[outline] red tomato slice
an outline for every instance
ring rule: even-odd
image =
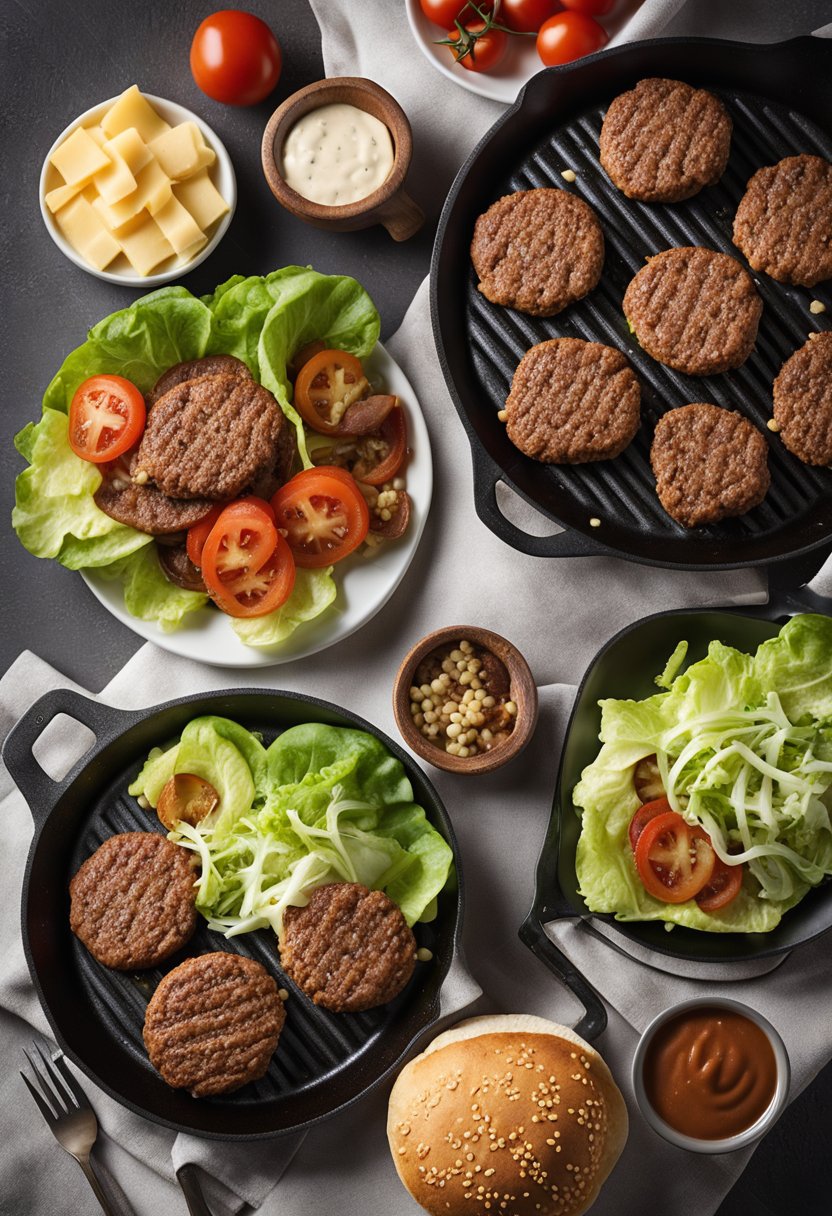
[[[628,831],[629,838],[632,849],[635,850],[639,839],[646,825],[658,815],[665,814],[672,811],[670,804],[666,797],[661,797],[652,801],[645,803],[636,811],[631,820]]]
[[[728,865],[716,854],[714,870],[709,881],[696,896],[696,901],[700,908],[707,912],[716,911],[730,904],[738,895],[742,887],[744,868],[744,864]]]
[[[205,517],[187,530],[186,545],[187,556],[195,566],[200,567],[203,548],[208,536],[225,508],[220,504],[216,504]]]
[[[407,424],[403,407],[399,404],[388,415],[378,430],[366,435],[334,439],[333,446],[317,449],[313,454],[313,460],[320,459],[323,465],[339,467],[350,473],[355,480],[368,485],[379,486],[392,479],[399,471],[407,453]]]
[[[363,399],[370,389],[359,360],[345,351],[328,349],[321,351],[304,363],[297,375],[294,394],[294,405],[306,423],[319,433],[328,434],[334,430],[348,407],[355,402]]]
[[[694,897],[712,878],[716,856],[708,837],[699,827],[689,828],[682,816],[672,812],[654,817],[644,826],[635,848],[635,861],[642,883],[649,894],[667,903],[682,903]]]
[[[146,420],[146,408],[143,396],[137,387],[119,375],[99,375],[86,380],[77,389],[70,404],[68,438],[73,451],[82,459],[98,464],[113,460],[132,448],[144,431]]]
[[[297,565],[304,568],[318,568],[340,561],[359,546],[366,537],[369,527],[369,510],[356,482],[345,470],[335,467],[324,466],[306,470],[298,474],[276,492],[272,500],[278,529],[285,533]]]
[[[201,555],[201,568],[206,587],[213,600],[222,610],[235,617],[245,618],[266,615],[282,605],[292,592],[295,576],[295,566],[290,549],[278,532],[269,512],[255,500],[239,500],[224,508],[205,541]]]

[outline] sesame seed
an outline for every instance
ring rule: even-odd
[[[568,182],[574,182],[576,179],[576,173],[571,169],[568,169],[561,171],[561,177]]]
[[[601,526],[601,522],[600,518],[596,517],[591,517],[589,521],[590,527],[597,528]]]

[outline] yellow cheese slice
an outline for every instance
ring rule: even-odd
[[[143,275],[149,274],[165,261],[174,255],[174,249],[154,220],[148,216],[142,223],[118,238],[121,247],[134,269]]]
[[[155,213],[153,218],[177,254],[182,254],[189,248],[195,245],[204,235],[202,231],[190,213],[176,197],[172,195],[167,203]]]
[[[203,247],[207,243],[208,239],[207,234],[201,233],[199,238],[192,244],[182,251],[178,259],[178,265],[183,266],[190,262]]]
[[[85,128],[78,128],[55,150],[50,159],[51,163],[62,176],[67,185],[82,185],[89,181],[94,175],[107,167],[110,162],[109,157],[95,142]]]
[[[77,196],[66,204],[55,216],[56,223],[70,245],[96,269],[103,270],[121,251],[121,245],[106,228],[98,215],[87,199],[82,196]]]
[[[219,218],[227,213],[229,209],[228,205],[214,185],[206,170],[174,186],[174,194],[191,214],[199,227],[203,230],[209,229]]]
[[[151,141],[150,148],[167,174],[174,180],[179,180],[189,177],[212,164],[216,158],[215,152],[206,145],[201,132],[195,123],[188,121],[177,125],[164,134]]]
[[[133,85],[122,93],[103,117],[100,124],[106,135],[110,138],[129,128],[135,128],[144,141],[148,142],[170,129],[167,123],[140,92],[137,86]]]
[[[84,128],[90,136],[99,147],[104,148],[107,141],[107,137],[101,127],[99,125]]]
[[[84,188],[79,185],[70,186],[68,185],[63,185],[55,188],[46,193],[45,198],[45,202],[50,212],[55,213],[63,207]]]
[[[136,176],[136,190],[114,204],[109,204],[103,199],[98,200],[95,205],[110,230],[115,232],[121,229],[123,225],[144,209],[153,214],[166,204],[171,196],[171,182],[154,157]]]
[[[102,198],[107,204],[112,205],[123,199],[135,191],[137,187],[136,179],[127,164],[117,151],[111,151],[107,150],[111,158],[111,162],[106,168],[94,176],[93,183]]]
[[[128,128],[104,143],[104,149],[110,157],[120,156],[127,165],[133,175],[139,173],[149,162],[152,158],[152,154],[148,146],[135,128]]]

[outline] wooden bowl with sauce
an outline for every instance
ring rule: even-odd
[[[760,1139],[770,1128],[787,1102],[790,1080],[789,1058],[782,1038],[769,1021],[751,1007],[731,999],[715,996],[704,996],[679,1003],[660,1013],[646,1028],[636,1048],[632,1069],[633,1089],[642,1115],[655,1132],[677,1147],[702,1154],[720,1154],[745,1148]]]
[[[455,625],[431,632],[414,646],[402,661],[394,682],[393,706],[396,723],[405,742],[419,757],[438,768],[451,773],[470,775],[492,772],[516,757],[531,739],[538,718],[538,695],[533,675],[521,652],[501,635],[477,626]],[[483,665],[485,694],[495,693],[496,710],[509,703],[515,707],[510,728],[499,742],[488,741],[488,748],[480,747],[471,755],[452,754],[445,749],[446,738],[427,738],[412,711],[413,698],[411,694],[420,667],[433,656],[450,659],[451,652],[457,652],[463,641],[472,647],[470,658],[479,659]],[[486,729],[494,723],[487,722],[481,729]]]
[[[412,154],[412,137],[409,121],[396,100],[384,89],[366,78],[337,77],[314,82],[293,94],[273,113],[264,131],[261,152],[263,170],[270,188],[278,202],[292,214],[316,227],[341,231],[357,230],[381,223],[396,241],[406,240],[422,227],[425,214],[403,189]],[[351,106],[375,118],[387,128],[392,142],[393,157],[390,171],[378,187],[364,197],[339,205],[332,205],[308,199],[287,183],[284,173],[284,149],[289,134],[304,117],[324,106]]]

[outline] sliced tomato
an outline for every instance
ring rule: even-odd
[[[634,852],[639,839],[645,827],[650,821],[658,816],[673,811],[666,797],[661,797],[644,804],[636,811],[631,820],[628,831],[631,846]]]
[[[717,855],[713,872],[709,881],[696,896],[696,901],[700,908],[707,912],[716,911],[729,905],[738,895],[742,887],[744,868],[744,864],[729,865]]]
[[[652,818],[643,828],[635,849],[635,860],[639,875],[646,890],[656,898],[669,903],[682,903],[695,897],[710,880],[713,873],[716,856],[707,834],[698,827],[690,828],[681,815],[671,811]]]
[[[290,549],[278,532],[269,512],[255,501],[240,500],[224,508],[204,543],[201,555],[201,569],[208,593],[218,606],[230,615],[243,618],[265,615],[281,606],[291,593],[295,578],[295,565]]]
[[[295,384],[294,405],[307,424],[319,433],[328,434],[334,431],[349,406],[364,397],[369,392],[369,384],[364,374],[360,361],[349,353],[340,350],[326,349],[312,356],[299,370]]]
[[[125,378],[115,375],[99,375],[86,380],[77,389],[70,404],[68,438],[73,451],[82,459],[98,464],[114,460],[131,449],[141,436],[146,425],[146,408],[143,396],[137,387]]]
[[[333,465],[346,469],[358,481],[368,485],[379,486],[390,480],[397,474],[403,463],[407,452],[407,424],[403,407],[399,404],[390,413],[377,431],[367,435],[339,438],[330,446],[319,448],[312,453],[313,461],[320,464]]]
[[[220,504],[216,504],[203,519],[188,529],[186,540],[186,548],[188,557],[196,567],[201,567],[201,562],[203,547],[212,529],[222,513],[224,507]]]
[[[272,500],[277,526],[284,533],[298,566],[305,568],[319,568],[341,560],[356,549],[366,538],[369,527],[369,510],[356,482],[345,470],[335,467],[324,466],[303,471],[294,477],[276,493]]]
[[[636,792],[642,803],[648,803],[660,798],[666,794],[655,754],[643,758],[636,764],[633,777]]]

